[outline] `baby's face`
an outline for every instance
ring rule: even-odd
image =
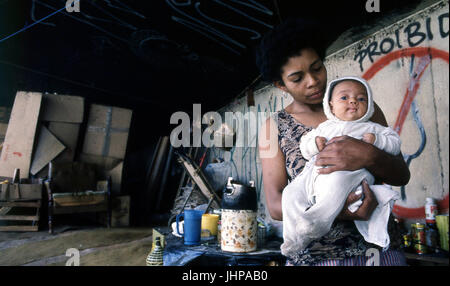
[[[353,121],[358,119],[362,117],[366,114],[368,106],[368,100],[367,91],[364,85],[356,81],[351,80],[347,80],[339,83],[333,88],[330,104],[331,112],[339,119],[345,121]]]

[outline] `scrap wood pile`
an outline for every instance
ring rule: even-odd
[[[97,171],[105,177],[111,177],[111,190],[113,194],[120,194],[121,188],[123,166],[132,114],[131,110],[117,107],[94,104],[86,104],[83,97],[32,92],[18,91],[7,124],[3,118],[0,124],[0,142],[2,146],[0,150],[0,182],[11,184],[15,170],[20,170],[20,178],[19,185],[26,184],[41,184],[49,176],[49,162],[82,162],[96,166]],[[8,195],[12,194],[11,188],[2,188],[3,192],[8,189]],[[7,113],[3,107],[0,115],[4,117]],[[7,209],[3,208],[3,214],[0,218],[1,222]],[[6,204],[6,198],[2,202]]]

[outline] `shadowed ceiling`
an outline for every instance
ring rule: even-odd
[[[0,0],[0,69],[1,93],[0,106],[11,106],[16,89],[33,90],[53,93],[81,95],[92,101],[143,110],[161,114],[168,124],[170,114],[179,110],[191,111],[193,103],[202,103],[202,111],[214,110],[223,106],[256,80],[259,74],[254,63],[254,48],[263,34],[282,20],[290,16],[309,17],[330,24],[329,37],[335,36],[351,27],[373,23],[384,14],[411,5],[411,1],[402,0],[392,1],[380,0],[381,13],[367,13],[365,9],[366,0],[340,1],[241,0],[81,0],[80,11],[69,13],[64,8],[67,0]]]

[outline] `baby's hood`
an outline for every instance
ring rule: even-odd
[[[347,77],[342,77],[334,80],[329,83],[323,100],[323,104],[324,112],[328,119],[333,121],[340,122],[344,122],[333,115],[329,103],[333,89],[340,82],[346,80],[354,80],[359,82],[365,86],[367,92],[368,100],[368,106],[367,111],[365,115],[359,119],[351,122],[364,122],[369,120],[372,116],[374,112],[374,106],[372,93],[371,89],[366,80],[359,77],[349,76],[345,76]]]

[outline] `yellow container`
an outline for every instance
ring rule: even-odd
[[[448,214],[446,215],[437,215],[436,218],[436,222],[439,233],[440,241],[441,248],[447,251],[449,251],[449,216]]]
[[[216,236],[217,234],[218,227],[219,215],[217,214],[203,214],[202,216],[201,225],[202,235],[203,237],[208,236]]]

